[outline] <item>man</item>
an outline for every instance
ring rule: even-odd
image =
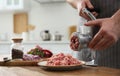
[[[99,18],[99,19],[91,21],[89,21],[84,25],[89,26],[99,27],[99,31],[96,27],[96,29],[94,29],[94,31],[98,31],[99,32],[93,32],[96,33],[95,35],[89,44],[88,47],[94,50],[98,50],[96,51],[96,55],[95,62],[100,66],[104,66],[114,68],[120,68],[120,38],[119,40],[120,36],[120,0],[67,0],[72,6],[78,10],[80,16],[84,17],[85,19],[89,20],[89,16],[88,18],[81,10],[84,8],[86,8],[90,10],[95,9],[99,9],[100,12],[94,11],[91,13],[98,18]],[[74,51],[74,45],[72,45],[72,40],[71,42],[71,47]]]

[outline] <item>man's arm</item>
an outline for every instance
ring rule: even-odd
[[[120,27],[120,8],[112,17],[115,22],[115,24],[119,25]]]
[[[83,8],[94,9],[94,7],[91,3],[90,0],[66,0],[72,7],[78,10],[80,16],[88,20],[90,20],[90,18],[83,12],[82,11]],[[95,17],[96,15],[97,17],[98,13],[94,11],[92,13]]]
[[[78,0],[66,0],[73,8],[77,9],[77,4]]]

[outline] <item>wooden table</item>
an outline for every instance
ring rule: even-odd
[[[13,66],[14,67],[8,66],[10,67],[6,66],[0,66],[0,76],[120,76],[120,69],[116,69],[101,67],[95,67],[85,66],[82,68],[78,70],[70,71],[47,71],[42,69],[38,66],[15,66],[17,67]]]

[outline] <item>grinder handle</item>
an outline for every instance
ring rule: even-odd
[[[89,11],[85,8],[83,8],[82,11],[83,12],[92,20],[96,20],[95,16]]]

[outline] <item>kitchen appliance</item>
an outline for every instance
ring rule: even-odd
[[[79,26],[79,30],[81,31],[72,33],[72,35],[71,39],[73,39],[75,47],[76,48],[72,50],[80,51],[82,49],[87,48],[88,43],[89,43],[93,36],[93,27],[88,28],[90,29],[85,29],[85,26]],[[88,14],[88,16],[91,20],[95,20],[96,19],[92,14],[92,13],[85,8],[81,10],[83,11],[81,12],[84,12],[87,16]]]
[[[22,32],[22,35],[23,41],[28,41],[29,39],[29,33],[27,32]]]
[[[7,41],[8,39],[8,34],[6,33],[0,33],[0,41]]]
[[[56,31],[53,37],[53,40],[57,41],[61,41],[63,36],[64,35],[62,35],[57,31]]]
[[[51,35],[49,31],[50,30],[45,30],[41,32],[40,35],[43,41],[50,41],[51,39]]]

